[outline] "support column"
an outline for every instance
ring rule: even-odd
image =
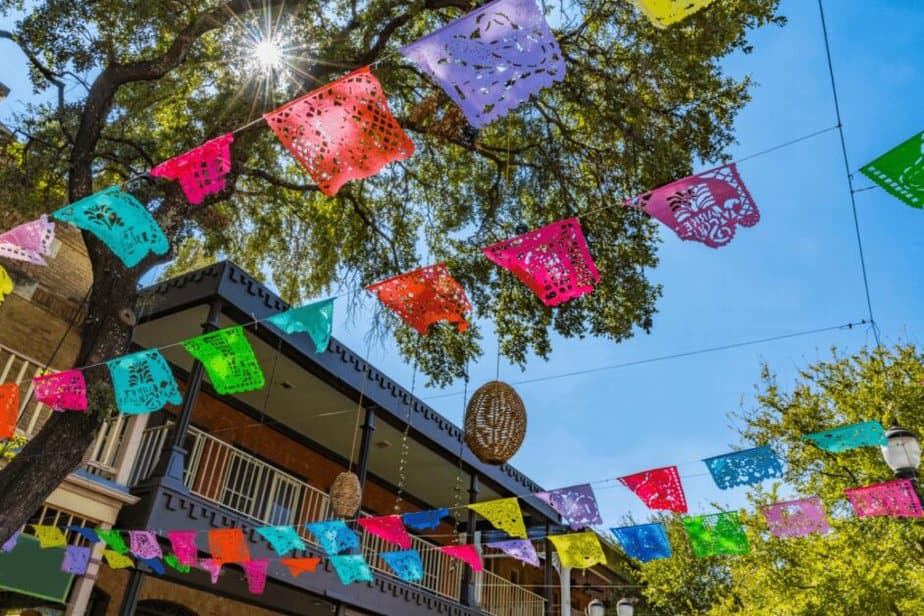
[[[463,570],[461,597],[462,604],[471,607],[475,607],[477,602],[476,590],[471,567],[465,566]],[[469,508],[467,520],[467,543],[473,543],[475,536],[476,515],[474,511]],[[479,491],[479,484],[477,475],[473,472],[471,476],[469,491],[469,504],[473,504],[477,502]]]
[[[204,378],[205,372],[203,364],[195,359],[192,366],[183,399],[182,405],[176,423],[171,445],[165,452],[168,456],[166,468],[163,474],[163,483],[175,489],[182,491],[186,490],[183,480],[183,475],[187,452],[184,448],[184,444],[187,434],[191,418]],[[221,314],[222,304],[220,300],[214,300],[210,306],[209,312],[206,322],[202,324],[202,333],[208,333],[219,328],[219,319]]]
[[[572,612],[571,607],[571,568],[560,565],[559,570],[560,584],[561,612],[561,616],[571,616]]]
[[[128,421],[114,465],[116,470],[114,481],[121,485],[127,485],[137,457],[144,431],[147,425],[150,414],[133,415]]]
[[[123,599],[117,616],[132,616],[135,614],[142,584],[144,580],[145,574],[138,569],[132,568],[129,575],[129,579],[124,592]]]
[[[366,480],[373,433],[375,430],[375,407],[369,407],[366,410],[361,439],[357,469],[357,473],[361,489],[364,488]]]
[[[552,616],[552,607],[554,595],[552,584],[553,577],[552,574],[553,568],[552,557],[553,547],[551,542],[548,538],[551,531],[550,525],[546,522],[545,529],[545,537],[544,542],[545,550],[544,573],[544,579],[545,597],[546,601],[544,611],[544,616]]]

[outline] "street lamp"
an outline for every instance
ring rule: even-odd
[[[894,425],[885,432],[887,443],[881,447],[883,456],[887,464],[898,478],[907,479],[915,479],[917,475],[917,470],[921,460],[921,445],[915,434],[904,428]]]
[[[606,607],[604,603],[598,599],[594,599],[588,604],[585,612],[587,616],[605,616]]]
[[[617,616],[633,616],[634,612],[634,608],[633,603],[631,600],[623,598],[618,601],[616,605]]]

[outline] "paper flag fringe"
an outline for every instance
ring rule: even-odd
[[[67,545],[66,537],[59,527],[50,525],[31,525],[34,531],[35,535],[39,542],[40,548],[44,549],[58,547],[62,547]]]
[[[645,524],[611,529],[615,537],[627,555],[642,562],[647,562],[657,559],[670,558],[672,554],[668,537],[665,529],[661,523]]]
[[[400,50],[402,54],[420,66],[462,110],[471,125],[479,128],[508,113],[542,89],[565,77],[565,64],[559,46],[534,0],[495,0]]]
[[[130,557],[112,550],[104,550],[103,555],[108,566],[113,569],[129,568],[134,566],[134,563]]]
[[[249,592],[253,594],[261,594],[264,592],[268,570],[270,561],[267,557],[262,559],[254,559],[242,564],[246,579]]]
[[[193,204],[200,205],[206,196],[217,193],[225,188],[225,176],[231,171],[231,159],[230,146],[234,138],[232,132],[206,142],[190,151],[157,165],[150,171],[149,175],[178,181],[187,199]]]
[[[165,254],[170,249],[168,240],[152,216],[136,198],[116,187],[111,187],[71,204],[53,213],[55,219],[65,222],[69,222],[80,228],[92,233],[101,241],[129,268],[136,266],[149,252],[159,255]]]
[[[737,512],[723,512],[715,514],[707,515],[681,519],[689,538],[695,555],[700,558],[721,555],[732,555],[745,554],[749,552],[749,546],[747,538]]]
[[[0,256],[16,260],[23,261],[39,265],[47,265],[42,257],[50,255],[55,236],[55,225],[43,214],[40,219],[28,222],[0,234]]]
[[[545,492],[538,492],[533,495],[546,503],[562,516],[563,520],[570,525],[573,530],[594,526],[598,526],[603,524],[594,493],[590,484],[582,484]]]
[[[642,472],[619,478],[620,482],[634,492],[650,509],[672,511],[676,513],[687,513],[687,504],[676,465]]]
[[[777,503],[761,507],[771,533],[777,537],[803,537],[813,533],[826,534],[831,529],[820,498],[816,497]]]
[[[297,577],[303,573],[311,573],[315,571],[321,560],[320,558],[283,558],[279,562],[288,568],[292,577]]]
[[[404,550],[406,551],[384,552],[378,553],[382,558],[395,573],[399,578],[405,581],[417,581],[422,580],[424,575],[423,566],[419,553],[415,550]]]
[[[156,536],[151,531],[129,531],[130,549],[133,554],[140,559],[146,560],[163,558],[163,555]]]
[[[443,518],[448,516],[448,509],[444,509],[430,510],[403,514],[402,518],[405,525],[416,530],[428,530],[437,528]]]
[[[599,281],[600,276],[588,250],[578,218],[571,218],[484,248],[482,252],[490,260],[512,272],[548,306],[555,306],[593,291],[595,283]]]
[[[656,27],[663,28],[680,21],[712,3],[714,0],[633,0],[636,5]]]
[[[351,555],[331,556],[329,558],[341,581],[345,586],[355,582],[369,582],[373,581],[372,573],[363,556],[356,554]]]
[[[870,421],[849,425],[841,426],[828,430],[805,435],[801,438],[812,442],[821,449],[835,453],[861,447],[874,446],[879,446],[887,444],[886,434],[878,421]]]
[[[116,403],[121,412],[127,414],[141,414],[161,410],[167,403],[179,404],[183,401],[172,372],[166,360],[158,349],[153,349],[120,357],[107,362],[113,385]]]
[[[463,545],[457,545],[441,546],[438,550],[452,557],[460,560],[469,564],[474,571],[478,572],[483,570],[483,564],[480,555],[475,546],[468,544]]]
[[[0,439],[8,439],[14,436],[18,419],[19,405],[20,400],[19,391],[19,386],[13,382],[6,384],[0,384]]]
[[[722,490],[745,485],[750,485],[771,478],[784,476],[781,463],[771,447],[763,446],[708,458],[703,460],[718,487]]]
[[[242,530],[237,528],[230,529],[218,529],[208,531],[208,541],[212,561],[219,566],[228,563],[244,563],[250,561],[250,554],[246,539]]]
[[[2,305],[6,296],[12,293],[14,289],[14,285],[13,282],[5,268],[0,265],[0,305]]]
[[[580,569],[588,568],[597,564],[606,564],[606,558],[596,534],[589,531],[562,535],[550,535],[548,538],[556,548],[562,566]]]
[[[632,199],[627,203],[641,209],[675,231],[681,239],[699,241],[714,249],[727,245],[734,237],[737,226],[750,227],[756,225],[760,217],[757,207],[740,177],[736,165],[732,163],[703,173],[678,180]]]
[[[200,559],[198,565],[199,567],[209,573],[211,582],[212,584],[216,584],[221,571],[222,565],[211,559]]]
[[[369,67],[365,67],[326,85],[265,115],[265,120],[281,142],[303,166],[325,195],[334,196],[345,182],[350,180],[366,178],[376,174],[388,163],[409,158],[414,150],[414,146],[390,111],[380,83],[370,72]]]
[[[57,411],[64,410],[83,411],[87,410],[86,386],[82,372],[78,370],[69,370],[33,378],[34,388],[34,395],[37,400]]]
[[[924,209],[924,130],[860,169],[862,173],[893,196],[912,207]]]
[[[129,547],[125,542],[121,535],[120,531],[115,529],[103,529],[97,528],[95,532],[102,541],[104,541],[109,550],[119,554],[125,554],[129,552]]]
[[[858,517],[880,516],[899,517],[922,517],[922,508],[913,483],[906,479],[898,479],[878,484],[855,488],[845,489],[844,493],[851,504]]]
[[[281,556],[286,554],[294,550],[302,550],[306,549],[305,543],[291,526],[274,526],[270,527],[260,527],[255,530],[268,541],[276,553]]]
[[[173,550],[179,564],[189,567],[196,566],[198,557],[198,550],[196,544],[196,531],[192,530],[172,530],[167,532]]]
[[[327,554],[332,556],[344,551],[360,547],[359,539],[356,533],[347,527],[343,521],[337,520],[329,520],[331,521],[316,522],[305,524],[306,528],[314,535],[318,543]]]
[[[389,516],[369,517],[361,517],[357,519],[357,523],[367,532],[389,542],[397,545],[406,550],[410,549],[411,545],[411,539],[404,527],[401,516],[397,515],[387,515]]]
[[[464,315],[473,309],[460,284],[452,277],[444,263],[424,267],[369,286],[367,290],[376,294],[381,302],[421,335],[425,335],[432,324],[443,320],[456,324],[460,333],[469,327]]]
[[[317,353],[322,353],[327,350],[332,333],[334,308],[334,299],[331,298],[286,311],[268,318],[268,322],[278,327],[287,334],[291,334],[300,332],[307,333],[313,342]]]
[[[514,497],[471,504],[466,507],[474,511],[486,519],[496,528],[505,532],[512,537],[527,538],[527,534],[518,499]]]
[[[485,545],[488,547],[501,550],[506,554],[522,562],[538,567],[540,566],[539,558],[531,541],[523,539],[513,539],[504,541],[494,542],[490,542]]]
[[[242,326],[235,326],[214,331],[183,342],[183,346],[192,356],[203,364],[215,389],[219,394],[224,395],[261,389],[265,384],[263,373],[251,346],[247,339]]]
[[[62,572],[75,575],[85,575],[88,566],[92,550],[88,547],[84,547],[68,545],[65,551],[61,567]]]

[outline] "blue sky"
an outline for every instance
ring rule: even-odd
[[[731,245],[715,251],[696,243],[683,243],[666,230],[653,280],[665,286],[651,333],[617,344],[602,340],[556,340],[551,360],[530,362],[525,372],[502,366],[501,378],[513,382],[851,322],[867,317],[856,239],[837,132],[831,132],[811,140],[740,164],[740,171],[762,213],[758,226],[740,230]],[[850,352],[873,341],[868,329],[857,328],[597,373],[518,385],[530,416],[527,439],[512,463],[547,488],[604,479],[664,465],[679,464],[692,513],[710,511],[710,503],[742,505],[742,491],[719,492],[699,459],[721,453],[740,442],[727,414],[751,404],[762,361],[769,363],[785,386],[802,366],[828,356],[831,346]],[[899,0],[827,0],[826,9],[851,169],[855,169],[924,128],[920,102],[924,96],[924,77],[919,59],[924,57],[924,4]],[[754,53],[730,56],[724,64],[732,75],[754,77],[753,101],[741,113],[736,126],[738,145],[728,151],[736,159],[836,124],[816,2],[784,0],[781,11],[791,20],[785,28],[767,27],[752,34]],[[924,252],[924,212],[910,208],[878,189],[857,193],[858,214],[867,261],[874,312],[885,343],[918,342],[924,329],[924,283],[919,270]],[[4,62],[0,79],[14,90],[0,109],[0,120],[34,97],[26,80],[25,62],[11,43],[2,40]],[[632,493],[618,485],[596,488],[606,522],[617,524],[626,513],[643,520],[647,512]],[[412,374],[387,345],[372,347],[370,360],[407,386]],[[338,321],[334,334],[358,350],[367,349],[361,315],[355,322]],[[450,419],[461,423],[464,403],[460,394],[427,400]],[[482,363],[471,368],[471,389],[494,377],[494,356],[489,352]],[[417,391],[422,397],[462,391],[460,382],[444,391]],[[863,176],[856,175],[858,188],[871,185]],[[10,19],[0,19],[0,28],[10,28]]]

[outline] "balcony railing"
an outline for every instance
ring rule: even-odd
[[[186,444],[189,452],[183,481],[191,493],[262,524],[273,525],[292,525],[307,542],[317,545],[304,527],[305,523],[329,518],[328,495],[305,482],[207,433],[190,427]],[[543,598],[496,575],[484,572],[486,580],[482,589],[481,610],[497,616],[542,616],[544,603]],[[420,551],[425,577],[414,584],[453,601],[459,601],[464,564],[439,551],[435,545],[412,535],[412,547]],[[130,482],[132,486],[149,477],[155,468],[166,443],[170,425],[151,427],[144,431]],[[394,575],[378,553],[384,551],[396,550],[395,546],[368,533],[363,533],[362,550],[371,568],[386,575]]]
[[[17,433],[29,439],[41,430],[53,412],[51,408],[37,401],[33,395],[34,391],[33,378],[43,373],[43,365],[37,361],[0,344],[0,383],[14,383],[20,386],[20,405],[17,423]],[[125,415],[115,414],[113,418],[104,422],[93,444],[88,451],[84,468],[91,473],[112,480],[116,474],[115,466],[126,424]]]

